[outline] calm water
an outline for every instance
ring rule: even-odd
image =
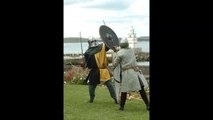
[[[81,43],[64,43],[64,54],[74,53],[79,54],[81,53]],[[136,48],[142,48],[142,51],[145,52],[149,52],[149,41],[142,41],[138,42],[136,46],[138,47]],[[83,42],[82,44],[83,52],[85,52],[88,47],[88,43],[87,42]]]

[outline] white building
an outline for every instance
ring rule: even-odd
[[[136,48],[137,40],[138,42],[135,31],[134,30],[133,25],[130,30],[130,33],[128,34],[128,38],[127,38],[129,43],[129,47],[134,48],[132,49]]]

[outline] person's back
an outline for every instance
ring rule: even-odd
[[[86,80],[86,83],[88,79],[89,80],[88,84],[89,84],[90,103],[93,103],[93,101],[95,97],[95,92],[96,86],[101,82],[99,81],[104,81],[104,82],[109,90],[111,96],[115,101],[117,103],[116,97],[114,89],[112,85],[111,78],[107,67],[108,61],[107,63],[106,51],[110,50],[109,49],[104,43],[102,44],[98,44],[96,40],[92,37],[91,39],[88,39],[89,47],[85,53],[84,54],[85,61],[86,63],[86,68],[87,66],[90,70],[89,74]]]
[[[122,59],[121,64],[122,68],[127,68],[135,66],[137,66],[136,58],[134,53],[132,49],[130,48],[123,48],[125,49],[120,49],[117,53],[120,58]]]
[[[139,74],[138,76],[138,71],[139,69],[137,65],[136,59],[134,51],[130,48],[129,49],[129,44],[127,39],[125,38],[121,40],[120,45],[121,49],[118,51],[116,56],[113,61],[113,68],[116,68],[120,63],[121,67],[121,72],[122,70],[121,79],[121,99],[120,106],[119,110],[124,110],[124,106],[126,101],[127,92],[138,91],[139,91],[141,96],[145,103],[147,107],[147,110],[149,110],[149,102],[145,92],[144,87],[143,81],[141,81]],[[116,76],[118,76],[117,74]]]
[[[98,45],[97,46],[88,48],[84,54],[85,61],[86,63],[86,67],[88,67],[90,69],[94,68],[98,68],[97,63],[96,65],[95,54],[99,52],[100,52],[101,48],[102,48],[102,44]]]

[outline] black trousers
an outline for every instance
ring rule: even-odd
[[[143,88],[139,91],[141,96],[143,100],[146,105],[149,105],[149,101],[145,91],[143,87],[141,87]],[[126,102],[127,92],[121,92],[121,96],[120,107],[124,108]]]
[[[109,91],[110,95],[113,99],[117,101],[116,98],[116,94],[113,86],[112,83],[111,79],[107,81],[106,80],[105,84],[107,87]],[[90,83],[89,88],[90,102],[93,102],[95,97],[95,90],[97,86],[97,84],[91,85]]]

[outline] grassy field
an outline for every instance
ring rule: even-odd
[[[64,120],[149,120],[149,112],[146,110],[145,105],[142,100],[134,100],[134,99],[126,101],[125,110],[123,111],[118,111],[119,105],[114,103],[114,101],[110,96],[107,88],[105,87],[98,86],[96,89],[96,96],[94,102],[95,103],[87,103],[88,99],[89,101],[88,86],[86,85],[76,85],[64,84]]]

